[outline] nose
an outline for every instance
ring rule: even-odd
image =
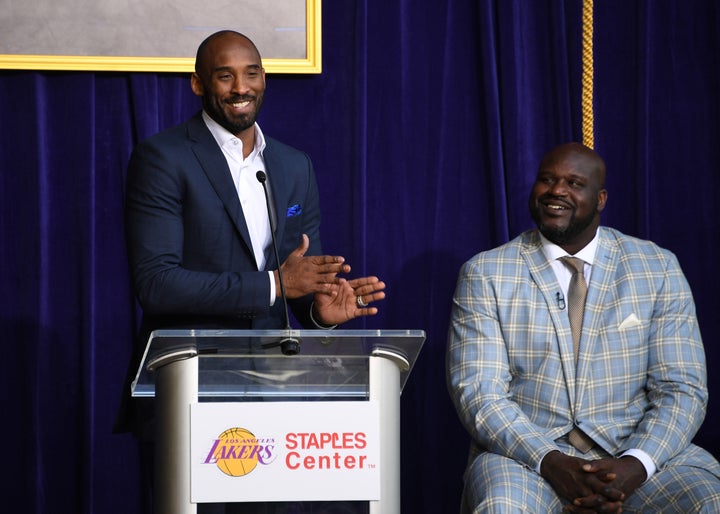
[[[565,196],[567,193],[567,183],[563,180],[558,180],[553,182],[550,188],[550,193],[556,196]]]
[[[243,94],[248,92],[250,88],[249,88],[247,80],[242,75],[238,75],[233,82],[233,91],[238,93]]]

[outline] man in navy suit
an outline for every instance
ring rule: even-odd
[[[264,96],[265,74],[258,50],[248,38],[236,32],[222,31],[207,38],[199,47],[191,84],[193,92],[202,98],[203,111],[182,125],[161,133],[138,145],[130,161],[127,183],[126,225],[130,263],[135,289],[143,309],[145,331],[163,327],[255,329],[284,327],[284,317],[278,273],[282,271],[288,300],[293,313],[303,327],[313,328],[336,325],[358,316],[375,314],[377,309],[367,305],[384,297],[384,284],[374,276],[345,281],[336,275],[351,271],[341,256],[322,256],[319,233],[320,217],[317,183],[309,156],[264,135],[256,121]],[[271,196],[280,263],[275,261],[263,188],[255,173],[264,171]]]
[[[265,74],[259,52],[250,39],[236,32],[222,31],[209,36],[199,47],[190,87],[202,100],[202,112],[180,125],[152,137],[136,146],[129,164],[126,200],[126,229],[129,259],[134,286],[144,313],[139,346],[144,346],[150,331],[160,328],[252,329],[284,328],[286,322],[279,273],[284,277],[285,295],[295,319],[305,328],[329,328],[357,317],[377,314],[377,308],[369,304],[384,298],[384,283],[374,276],[346,280],[337,275],[351,272],[343,257],[322,255],[319,231],[320,220],[319,197],[313,166],[307,154],[264,135],[256,121],[265,93]],[[124,427],[149,432],[140,436],[152,439],[147,411],[136,402],[134,413],[119,417]],[[265,192],[257,174],[264,173],[271,208],[268,215]],[[274,257],[270,227],[275,228],[279,260]]]

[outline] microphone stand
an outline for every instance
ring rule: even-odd
[[[256,172],[256,178],[262,185],[265,197],[272,242],[274,253],[278,267],[278,276],[282,300],[284,309],[285,325],[285,329],[289,332],[291,328],[289,320],[288,306],[282,271],[280,268],[280,262],[276,239],[275,228],[273,224],[268,191],[266,184],[267,176],[262,170]],[[283,355],[295,355],[300,352],[301,342],[299,338],[288,335],[284,337],[277,343],[262,346],[269,347],[280,345]]]

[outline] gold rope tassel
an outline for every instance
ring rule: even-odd
[[[594,74],[593,51],[593,0],[583,0],[583,6],[582,57],[583,61],[582,78],[582,132],[583,144],[590,148],[594,148],[594,125],[593,102],[593,86]]]

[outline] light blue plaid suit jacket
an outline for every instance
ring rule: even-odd
[[[472,455],[485,450],[514,459],[535,470],[544,454],[559,447],[553,442],[571,430],[574,422],[612,456],[631,448],[638,448],[650,455],[659,468],[687,448],[704,419],[707,400],[705,357],[691,292],[675,256],[651,242],[634,238],[602,226],[587,297],[577,372],[574,365],[573,346],[567,311],[558,300],[559,285],[541,247],[537,230],[528,231],[503,246],[477,255],[462,266],[454,296],[447,356],[448,386],[460,418],[473,440]],[[717,464],[710,455],[688,452],[687,463],[717,470]]]

